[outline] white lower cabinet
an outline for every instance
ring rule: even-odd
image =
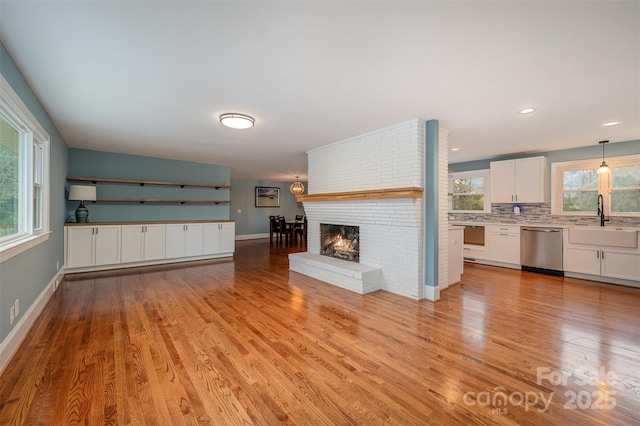
[[[520,265],[520,226],[499,225],[489,226],[489,239],[490,255],[489,259],[496,262],[507,263],[516,265]]]
[[[189,224],[166,224],[165,248],[166,258],[192,257],[203,255],[203,224],[199,223],[195,224],[191,223]]]
[[[461,280],[461,276],[463,272],[463,243],[464,239],[463,234],[463,227],[457,227],[455,228],[450,228],[448,232],[448,284],[450,285],[458,282]]]
[[[122,236],[121,259],[122,263],[137,262],[164,259],[165,257],[164,251],[165,229],[165,224],[150,224],[148,225],[122,225]]]
[[[568,237],[568,233],[565,229],[564,248],[564,256],[563,260],[565,272],[592,275],[640,282],[640,235],[638,238],[638,247],[619,247],[602,245],[582,244],[570,243]]]
[[[67,268],[75,268],[116,264],[120,263],[120,246],[121,226],[84,226],[70,227],[66,228],[66,236],[67,242],[65,263]]]
[[[235,223],[231,222],[225,223],[208,223],[204,224],[203,237],[203,254],[208,255],[213,254],[232,253],[235,249]]]
[[[82,226],[74,225],[65,226],[65,262],[68,272],[116,268],[121,266],[130,267],[137,263],[154,264],[176,262],[183,258],[187,259],[231,256],[235,249],[235,222],[193,222],[188,223],[121,224],[117,225]]]

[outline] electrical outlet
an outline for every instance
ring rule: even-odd
[[[59,261],[57,261],[56,264],[56,270],[57,272],[60,268],[59,267]]]
[[[20,312],[20,304],[19,299],[15,299],[17,300],[14,303],[15,311],[15,315],[18,316],[19,316]]]
[[[55,292],[58,288],[59,284],[59,280],[57,279],[56,278],[53,289]]]
[[[15,308],[13,305],[10,309],[10,324],[13,324],[15,320]]]

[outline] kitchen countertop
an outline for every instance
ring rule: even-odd
[[[560,228],[566,229],[576,227],[581,228],[593,227],[591,228],[601,228],[596,225],[583,225],[572,223],[529,223],[495,222],[467,221],[450,221],[449,226],[465,226],[469,225],[480,226],[516,226],[520,227],[524,226],[529,227]],[[627,229],[635,229],[640,231],[640,226],[634,226],[631,224],[624,224],[614,223],[612,224],[608,222],[603,229],[614,229],[618,228]]]

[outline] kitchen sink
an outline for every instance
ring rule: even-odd
[[[577,244],[585,244],[603,246],[634,248],[638,248],[638,230],[634,228],[613,228],[580,226],[580,227],[569,228],[569,242]]]

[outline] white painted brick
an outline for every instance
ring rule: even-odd
[[[305,202],[304,206],[308,221],[308,253],[318,254],[320,249],[319,227],[321,223],[345,224],[359,226],[361,243],[360,264],[381,268],[379,283],[381,289],[413,298],[419,298],[423,296],[424,264],[423,199],[394,199],[390,200],[371,200],[336,202]],[[424,120],[415,119],[312,150],[308,152],[308,194],[406,187],[422,187],[424,175]],[[441,130],[439,186],[445,185],[444,196],[439,201],[441,227],[447,225],[447,133]],[[446,281],[447,240],[441,241],[439,247],[439,282]],[[315,277],[335,284],[336,278],[317,271]],[[358,291],[353,283],[342,280],[340,286]]]

